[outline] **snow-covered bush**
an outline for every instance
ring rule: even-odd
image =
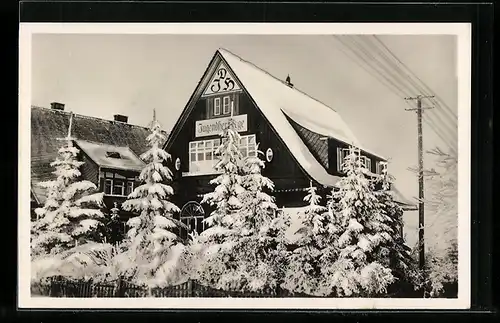
[[[139,215],[130,219],[126,224],[131,228],[127,234],[128,238],[126,239],[127,251],[125,255],[133,266],[127,270],[127,276],[132,277],[134,281],[141,283],[148,283],[154,278],[162,264],[170,258],[169,254],[172,248],[182,242],[177,233],[184,225],[173,217],[180,209],[168,199],[174,193],[172,187],[165,183],[172,181],[172,173],[163,163],[170,159],[170,155],[162,149],[161,145],[166,139],[161,130],[160,124],[154,119],[151,125],[151,133],[146,139],[151,148],[140,156],[146,165],[141,172],[139,178],[143,184],[135,188],[122,205],[123,209]]]
[[[55,170],[56,179],[40,183],[47,191],[47,197],[44,206],[35,210],[38,218],[32,225],[32,256],[47,254],[56,254],[72,248],[76,245],[90,241],[102,241],[102,236],[100,229],[104,217],[101,211],[103,194],[96,192],[97,187],[91,181],[81,180],[79,167],[84,163],[76,159],[79,151],[73,144],[72,140],[69,136],[64,140],[65,144],[59,150],[59,156],[51,165]]]

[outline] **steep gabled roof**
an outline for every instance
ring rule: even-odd
[[[328,173],[325,165],[326,161],[324,152],[326,143],[319,142],[320,137],[331,137],[348,144],[353,145],[370,154],[385,160],[383,157],[362,147],[360,143],[338,113],[331,108],[294,87],[290,87],[283,81],[273,76],[260,68],[225,49],[219,49],[214,56],[187,105],[173,129],[171,136],[166,144],[168,149],[192,110],[195,102],[208,82],[220,60],[232,70],[237,81],[262,113],[302,169],[314,180],[318,183],[325,186],[334,186],[338,181],[340,177]],[[289,120],[294,122],[305,130],[304,134],[310,142],[307,146]],[[407,201],[401,196],[401,201]]]
[[[42,204],[44,192],[36,184],[41,181],[50,180],[53,176],[52,172],[55,170],[49,165],[57,157],[59,148],[61,147],[61,141],[57,140],[66,136],[69,125],[70,116],[69,112],[47,108],[32,106],[31,111],[31,179],[33,186],[33,191]],[[121,122],[74,114],[72,126],[72,135],[75,139],[107,145],[122,147],[129,147],[132,152],[136,155],[140,155],[148,149],[146,142],[146,138],[149,134],[148,128]]]

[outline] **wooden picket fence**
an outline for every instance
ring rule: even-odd
[[[181,284],[165,287],[161,287],[149,288],[145,286],[138,286],[121,279],[111,282],[94,282],[91,280],[69,280],[63,277],[59,276],[50,279],[47,288],[43,289],[47,294],[42,296],[59,297],[76,297],[80,298],[101,297],[128,297],[132,298],[149,297],[234,297],[244,298],[271,297],[311,297],[306,295],[290,295],[286,290],[270,291],[266,293],[233,291],[229,291],[217,289],[203,285],[194,280],[189,280]]]
[[[285,290],[281,289],[264,292],[256,292],[230,291],[218,289],[203,285],[195,280],[188,280],[181,284],[171,286],[150,288],[146,286],[141,286],[135,285],[123,279],[119,279],[111,282],[95,282],[91,280],[71,280],[61,276],[49,278],[45,284],[32,285],[32,293],[42,296],[57,297],[68,297],[85,298],[98,297],[107,298],[124,297],[131,298],[152,297],[163,298],[172,297],[176,298],[197,297],[218,297],[222,298],[226,297],[241,298],[272,298],[295,297],[309,298],[314,296],[303,294],[293,294]],[[413,291],[409,289],[403,289],[396,291],[392,291],[381,297],[397,298],[401,297],[408,298],[419,298],[423,297],[422,291]],[[457,292],[456,283],[445,286],[445,293],[440,297],[447,298],[457,298]]]

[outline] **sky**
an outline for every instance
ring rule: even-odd
[[[90,34],[35,34],[32,40],[32,105],[47,107],[54,101],[64,103],[67,111],[111,120],[114,114],[128,115],[130,123],[145,126],[151,121],[154,108],[164,129],[168,131],[176,121],[217,49],[221,47],[229,50],[283,80],[289,74],[295,87],[335,109],[349,126],[364,147],[390,159],[389,172],[396,177],[395,185],[409,199],[418,196],[418,178],[407,168],[417,165],[417,119],[415,113],[404,110],[408,107],[402,97],[395,94],[353,60],[354,55],[346,56],[346,48],[331,35],[120,35]],[[456,36],[448,35],[379,35],[380,40],[415,74],[457,114]],[[423,128],[425,150],[440,147],[446,150],[446,146],[425,122]],[[405,216],[406,230],[414,231],[418,222],[418,212],[407,212]],[[425,167],[433,168],[433,161],[425,158]]]

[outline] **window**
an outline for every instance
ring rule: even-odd
[[[255,135],[249,135],[247,136],[242,136],[240,142],[240,151],[243,157],[243,158],[250,157],[255,157],[256,155],[256,140]]]
[[[134,188],[134,182],[132,181],[127,181],[126,194],[127,196],[133,192]]]
[[[215,152],[217,148],[220,144],[220,139],[213,139],[209,140],[206,140],[194,142],[190,142],[189,147],[189,173],[210,173],[214,171],[214,168],[217,162],[217,158],[215,156]]]
[[[343,172],[343,166],[345,159],[349,154],[349,149],[347,148],[337,148],[337,169],[339,172]],[[360,156],[360,160],[362,165],[369,171],[371,171],[371,159],[365,156]]]
[[[231,112],[231,106],[230,108],[231,102],[229,101],[231,101],[229,96],[225,96],[223,99],[223,114],[230,114]]]
[[[214,98],[214,115],[218,116],[219,115],[221,114],[221,102],[220,98]]]
[[[111,179],[105,179],[104,193],[110,195],[112,191],[113,184],[113,180]]]
[[[187,226],[189,230],[181,229],[181,238],[186,239],[189,233],[194,232],[200,233],[205,230],[205,224],[203,221],[205,217],[205,212],[202,206],[198,203],[194,201],[190,201],[185,204],[182,208],[180,214],[180,218],[181,222]]]
[[[133,192],[134,187],[135,177],[127,177],[117,173],[109,172],[103,172],[104,180],[104,194],[109,195],[124,196],[128,195]]]
[[[121,156],[119,152],[109,151],[106,152],[106,157],[111,158],[121,159]]]
[[[381,175],[386,171],[387,163],[382,161],[377,161],[376,164],[376,173],[380,175]]]
[[[240,154],[241,152],[243,158],[256,156],[257,152],[256,141],[256,136],[254,135],[248,135],[244,136],[241,136],[240,142],[239,144]],[[225,143],[227,139],[223,138],[222,142]]]
[[[124,195],[125,182],[122,180],[115,179],[113,182],[113,191],[112,189],[113,195]]]
[[[216,151],[222,141],[219,138],[215,139],[192,142],[189,143],[189,173],[203,173],[207,174],[215,172],[215,167],[218,161]],[[257,152],[256,137],[255,135],[248,135],[246,136],[241,136],[240,145],[240,151],[243,158],[256,156]],[[222,142],[225,142],[224,137]]]
[[[339,172],[343,172],[343,166],[345,159],[349,154],[349,149],[345,148],[337,148],[337,169]]]
[[[366,168],[367,170],[371,171],[371,159],[365,156],[362,156],[361,158],[362,162]]]

